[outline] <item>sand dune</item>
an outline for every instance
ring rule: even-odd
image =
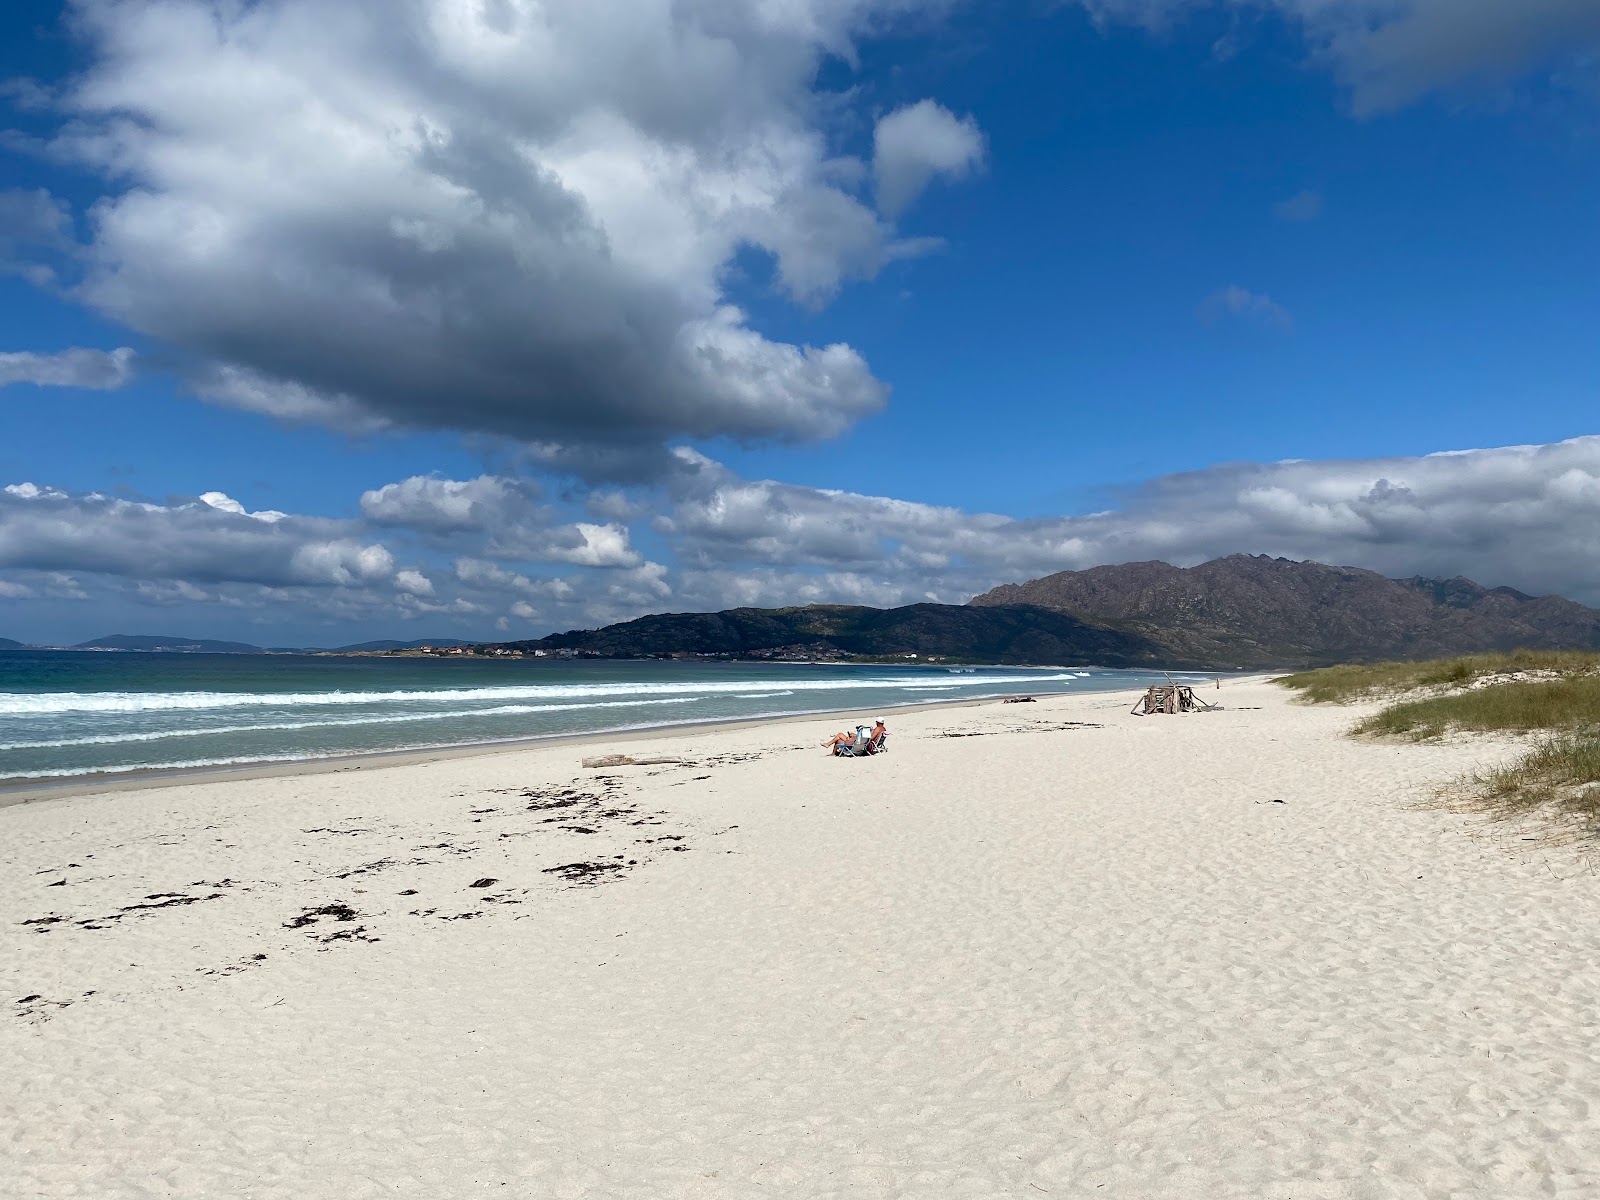
[[[830,760],[816,746],[837,718],[631,741],[629,754],[682,756],[692,762],[585,772],[575,744],[336,773],[211,782],[55,800],[0,811],[0,1195],[24,1197],[833,1197],[1592,1197],[1600,1195],[1600,888],[1578,859],[1420,802],[1442,780],[1509,751],[1486,742],[1389,747],[1342,739],[1352,710],[1295,707],[1264,683],[1226,686],[1224,712],[1138,719],[1120,694],[891,715],[892,754],[865,761]]]

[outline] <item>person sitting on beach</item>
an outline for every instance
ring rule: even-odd
[[[862,725],[851,731],[841,731],[822,743],[823,747],[829,749],[830,753],[838,755],[841,751],[841,747],[853,747],[866,737],[866,726]]]
[[[833,755],[840,755],[848,750],[850,754],[872,754],[880,750],[888,730],[882,719],[878,718],[870,729],[864,725],[857,726],[855,731],[842,731],[820,744]]]

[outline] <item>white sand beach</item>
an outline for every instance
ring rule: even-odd
[[[1220,713],[1138,719],[1124,693],[891,714],[892,753],[868,760],[831,760],[816,746],[840,717],[631,739],[628,754],[681,756],[685,764],[582,770],[600,742],[55,798],[0,810],[0,1193],[7,1197],[429,1197],[763,1198],[768,1197],[1495,1198],[1600,1196],[1600,879],[1577,854],[1424,802],[1439,783],[1509,751],[1492,743],[1368,745],[1340,736],[1360,710],[1296,706],[1269,683],[1227,683]]]

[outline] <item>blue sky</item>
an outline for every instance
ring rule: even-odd
[[[531,5],[512,0],[353,1],[328,21],[306,0],[88,0],[8,7],[0,26],[0,429],[0,636],[65,643],[108,632],[188,632],[277,644],[399,636],[526,636],[653,612],[755,603],[959,601],[996,583],[1108,562],[1260,551],[1600,599],[1600,450],[1594,416],[1600,376],[1600,17],[1581,0],[1285,0],[907,5],[894,0],[797,0],[780,22],[765,5],[694,0]]]

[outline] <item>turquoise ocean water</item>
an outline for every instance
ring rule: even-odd
[[[118,771],[284,761],[366,752],[456,745],[826,711],[847,711],[866,720],[896,706],[1013,694],[1134,688],[1165,679],[1160,674],[1089,667],[1044,669],[698,663],[261,656],[0,650],[0,783]]]

